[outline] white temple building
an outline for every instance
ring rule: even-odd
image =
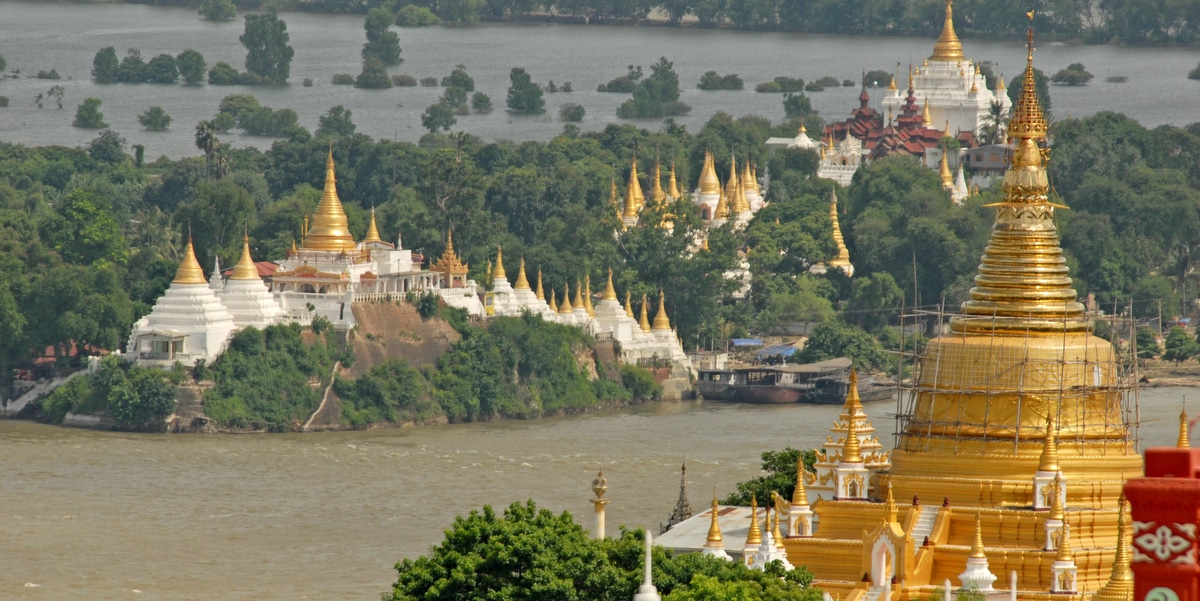
[[[228,310],[238,328],[250,326],[261,329],[284,320],[284,311],[261,277],[251,257],[248,235],[244,239],[242,256],[229,277],[218,290],[218,295]],[[219,274],[214,282],[221,283]]]

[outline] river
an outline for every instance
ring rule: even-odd
[[[452,518],[488,503],[499,508],[528,497],[555,511],[570,510],[581,524],[591,528],[590,482],[601,465],[610,484],[608,524],[655,527],[668,516],[678,494],[678,467],[686,458],[691,507],[702,508],[714,488],[726,495],[736,482],[757,475],[760,452],[790,446],[808,448],[822,442],[840,407],[764,406],[688,402],[655,404],[567,418],[344,433],[257,435],[139,435],[69,429],[0,420],[0,538],[4,546],[0,598],[66,601],[85,596],[91,601],[126,599],[294,601],[300,599],[373,601],[395,579],[394,562],[421,554],[440,541]],[[1146,445],[1174,445],[1180,401],[1196,389],[1162,388],[1142,391],[1142,435]],[[866,406],[886,445],[891,440],[893,401]]]
[[[215,23],[201,21],[192,9],[131,4],[86,4],[0,0],[0,52],[23,77],[0,81],[0,94],[10,97],[11,107],[0,109],[0,140],[35,145],[84,145],[97,133],[71,127],[75,107],[90,95],[100,98],[106,121],[132,144],[144,144],[147,158],[197,155],[193,134],[196,123],[212,116],[227,93],[253,93],[265,106],[296,109],[302,125],[314,131],[320,115],[338,103],[350,109],[361,133],[415,142],[424,133],[419,116],[440,94],[442,89],[422,87],[364,90],[330,84],[333,74],[360,72],[363,16],[284,13],[295,52],[289,86],[274,88],[129,84],[96,85],[90,79],[91,61],[98,50],[111,44],[122,58],[127,48],[138,48],[146,61],[163,51],[174,55],[189,47],[202,52],[210,66],[221,60],[243,69],[245,51],[238,41],[243,22]],[[441,78],[462,63],[498,109],[491,114],[459,117],[456,129],[490,140],[547,140],[563,130],[557,109],[567,102],[583,105],[588,113],[580,128],[595,131],[615,120],[615,109],[629,95],[597,93],[596,86],[624,73],[628,64],[648,66],[664,55],[675,63],[684,101],[694,107],[690,115],[677,119],[695,133],[716,111],[761,115],[776,121],[784,118],[780,94],[753,93],[754,84],[784,75],[812,80],[825,75],[856,81],[863,70],[895,68],[897,62],[918,64],[931,52],[936,30],[923,38],[878,38],[653,27],[483,24],[471,27],[399,29],[404,62],[390,72]],[[1122,111],[1149,127],[1196,122],[1200,83],[1185,78],[1200,58],[1195,49],[1040,44],[1036,64],[1049,73],[1079,61],[1097,76],[1089,86],[1052,88],[1055,115],[1083,117],[1104,110]],[[574,93],[546,94],[546,116],[515,117],[504,110],[509,70],[523,66],[537,83],[572,81]],[[965,53],[974,60],[996,62],[1009,80],[1024,66],[1024,44],[965,39]],[[809,94],[815,107],[826,120],[846,118],[857,103],[857,86]],[[694,87],[706,70],[739,74],[747,84],[745,91],[701,92]],[[160,105],[175,119],[169,132],[142,131],[136,116],[152,105]],[[34,97],[58,83],[66,88],[63,110],[34,107]],[[273,140],[234,133],[226,135],[226,142],[267,148]],[[65,78],[58,82],[31,78],[37,71],[54,69]],[[1107,76],[1128,76],[1127,84],[1105,83]],[[655,130],[661,126],[657,120],[631,122]],[[314,79],[314,87],[301,87],[303,78]]]

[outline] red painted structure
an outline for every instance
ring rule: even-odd
[[[1165,447],[1157,447],[1146,450],[1144,461],[1145,477],[1131,480],[1123,488],[1130,504],[1133,523],[1131,568],[1134,574],[1135,601],[1200,601],[1200,570],[1197,536],[1200,531],[1200,449]]]

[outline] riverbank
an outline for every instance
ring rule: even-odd
[[[1149,360],[1138,370],[1143,379],[1142,386],[1148,388],[1173,387],[1191,387],[1200,388],[1200,363],[1192,362],[1185,364],[1175,364],[1170,362],[1155,360]]]

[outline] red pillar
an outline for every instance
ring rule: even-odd
[[[1145,477],[1128,481],[1123,488],[1130,504],[1133,523],[1131,568],[1134,574],[1135,601],[1200,601],[1200,569],[1197,538],[1200,533],[1200,449],[1159,447],[1146,450],[1144,465]]]

